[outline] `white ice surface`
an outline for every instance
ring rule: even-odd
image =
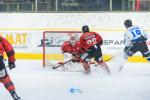
[[[80,72],[68,72],[52,71],[48,68],[42,68],[42,61],[24,60],[18,60],[16,63],[17,67],[11,71],[8,70],[9,73],[16,87],[16,90],[19,96],[21,96],[22,100],[150,100],[150,64],[148,63],[127,63],[124,67],[124,68],[121,72],[121,73],[110,75],[112,76],[107,76],[102,74],[101,71],[93,71],[91,75],[86,75]],[[12,100],[11,96],[9,94],[5,89],[1,83],[0,86],[0,100]],[[79,89],[72,93],[69,92],[70,88]]]

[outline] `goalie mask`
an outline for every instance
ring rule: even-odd
[[[72,35],[71,37],[70,35],[69,41],[72,46],[75,46],[76,44],[76,36]]]

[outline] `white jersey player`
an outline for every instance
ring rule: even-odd
[[[124,25],[125,26],[127,30],[124,36],[124,45],[125,43],[124,53],[122,53],[120,57],[117,57],[117,58],[119,62],[117,62],[117,66],[119,66],[119,70],[121,70],[122,69],[125,62],[127,61],[128,57],[130,57],[134,55],[135,53],[139,51],[145,59],[146,58],[149,62],[150,60],[150,52],[146,43],[146,41],[148,38],[147,34],[140,28],[136,26],[134,26],[133,27],[132,22],[130,19],[126,19],[128,20],[125,20]]]
[[[128,28],[127,29],[127,30],[125,34],[124,35],[124,43],[126,47],[132,46],[132,44],[138,42],[136,43],[141,42],[145,42],[147,40],[148,36],[147,35],[140,27],[136,26],[132,26]]]

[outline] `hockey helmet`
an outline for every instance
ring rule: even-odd
[[[128,19],[124,21],[124,24],[126,28],[133,26],[132,23],[133,22],[129,19]]]
[[[87,25],[83,25],[85,26],[82,26],[82,31],[83,33],[88,32],[89,32],[89,27]]]

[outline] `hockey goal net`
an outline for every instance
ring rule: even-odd
[[[52,69],[53,65],[56,65],[57,67],[58,63],[58,62],[63,61],[64,58],[63,57],[61,50],[61,46],[64,42],[65,41],[69,40],[69,36],[73,34],[75,34],[79,40],[80,35],[81,37],[82,32],[80,31],[45,31],[43,34],[43,38],[42,42],[43,48],[43,67],[51,67]]]

